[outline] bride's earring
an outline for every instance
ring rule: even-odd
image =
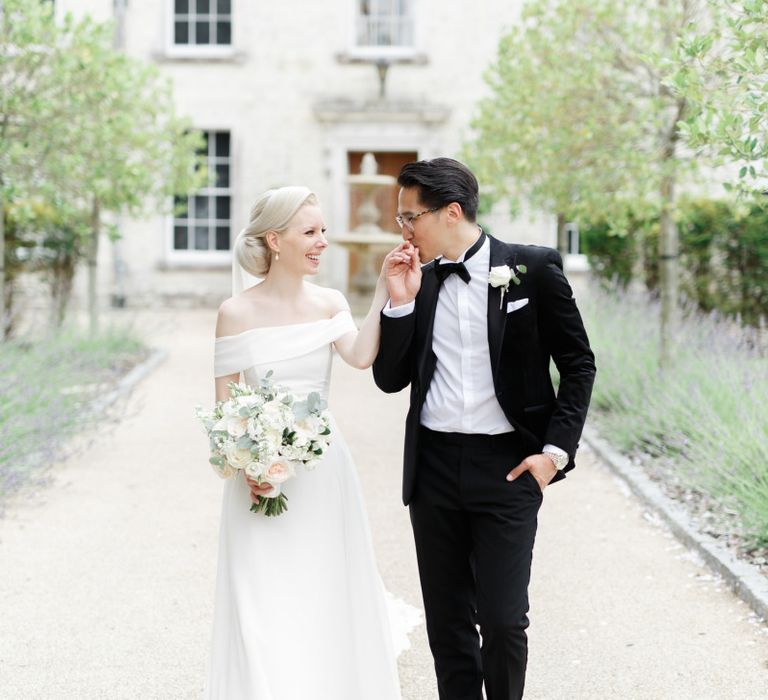
[[[280,258],[279,253],[280,252],[277,252],[275,258],[276,261],[279,261]]]

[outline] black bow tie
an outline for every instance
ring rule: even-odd
[[[469,284],[471,277],[463,261],[456,263],[447,263],[437,264],[435,268],[441,285],[449,275],[456,273],[465,283]],[[481,233],[477,240],[467,251],[464,257],[464,261],[469,260],[482,246],[485,238],[485,234]]]
[[[470,282],[471,278],[470,274],[463,262],[459,262],[457,263],[444,263],[436,266],[437,275],[440,282],[444,282],[447,277],[454,273],[458,275],[467,284]]]

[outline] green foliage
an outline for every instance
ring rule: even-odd
[[[768,448],[768,366],[765,342],[756,331],[744,330],[699,314],[682,319],[679,329],[683,349],[673,369],[662,373],[656,365],[659,307],[655,303],[639,301],[616,291],[592,290],[580,304],[599,369],[593,393],[591,417],[606,437],[623,451],[643,457],[641,461],[658,472],[662,464],[674,464],[665,477],[711,496],[723,511],[730,509],[738,513],[746,536],[755,543],[768,544],[768,468],[764,456]]]
[[[474,137],[466,146],[464,155],[497,197],[524,197],[535,206],[574,218],[602,216],[620,231],[629,217],[643,217],[657,213],[664,202],[660,190],[664,177],[696,174],[703,164],[702,159],[692,159],[674,148],[679,134],[677,122],[689,113],[686,99],[666,83],[683,62],[677,51],[692,14],[677,4],[657,0],[639,5],[628,0],[530,0],[525,6],[522,23],[501,39],[496,59],[485,75],[491,94],[479,103],[473,125]]]
[[[625,287],[629,284],[632,278],[633,266],[635,261],[631,237],[617,234],[607,223],[599,222],[584,227],[580,231],[580,249],[588,255],[592,271],[600,278]]]
[[[705,312],[716,311],[755,326],[765,322],[768,316],[768,211],[754,204],[734,203],[725,201],[684,199],[680,204],[678,226],[680,234],[681,292],[683,298]],[[658,240],[658,220],[632,221],[630,235],[618,236],[603,222],[583,226],[581,233],[583,248],[589,258],[595,273],[604,280],[618,283],[626,287],[631,279],[633,269],[638,262],[637,239],[641,242],[644,286],[657,293],[659,281]]]
[[[148,205],[147,198],[156,197],[164,206],[171,194],[193,190],[202,175],[195,172],[195,149],[201,144],[201,134],[191,131],[187,122],[177,117],[169,82],[161,77],[154,66],[134,60],[113,49],[113,28],[108,24],[99,24],[87,17],[78,21],[68,14],[56,22],[52,4],[22,0],[4,0],[0,28],[0,82],[3,86],[0,119],[0,185],[7,200],[39,198],[57,204],[63,215],[72,211],[77,218],[97,198],[103,210],[139,213]]]
[[[39,256],[37,263],[50,269],[55,307],[52,317],[62,318],[75,266],[81,257],[90,258],[92,324],[95,328],[95,264],[102,215],[111,212],[134,214],[169,209],[174,194],[195,190],[207,175],[197,152],[203,137],[176,114],[169,80],[162,79],[156,67],[134,60],[113,49],[113,27],[86,18],[77,20],[69,13],[59,20],[54,18],[53,3],[30,0],[4,0],[0,9],[0,210],[12,225],[0,240],[0,254],[11,269],[19,256],[17,248],[45,235],[49,251],[58,250],[54,256]],[[10,333],[13,308],[13,277],[5,279],[0,271],[2,334]],[[35,210],[54,209],[55,224],[36,231],[34,225],[39,216],[24,214]]]
[[[768,152],[768,48],[765,43],[768,32],[768,2],[764,0],[707,0],[714,19],[702,29],[691,33],[680,49],[695,60],[674,75],[674,81],[698,106],[696,117],[680,125],[688,143],[692,148],[714,150],[721,162],[737,166],[738,176],[728,178],[728,186],[744,193],[764,190],[768,171],[765,166]]]

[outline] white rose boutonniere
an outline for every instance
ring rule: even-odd
[[[504,295],[508,290],[511,281],[516,285],[520,285],[521,281],[517,274],[525,274],[528,268],[524,265],[516,265],[514,271],[507,265],[495,266],[490,268],[488,282],[492,287],[500,289],[500,309],[502,308]]]

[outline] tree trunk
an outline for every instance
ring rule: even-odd
[[[629,289],[632,294],[640,297],[645,294],[647,288],[645,278],[645,242],[643,233],[640,231],[634,231],[630,234],[632,237],[633,255],[633,259]]]
[[[14,258],[17,246],[17,238],[15,228],[8,225],[5,199],[2,193],[2,186],[0,182],[0,341],[9,339],[13,336],[15,319],[14,308],[14,297],[16,289],[16,279],[19,273],[18,260]]]
[[[6,339],[8,332],[8,318],[6,312],[6,299],[5,250],[5,200],[2,182],[0,180],[0,328],[2,332],[0,335],[0,339]]]
[[[557,213],[557,248],[564,259],[568,251],[568,239],[566,227],[567,222],[563,213]]]
[[[76,266],[77,254],[70,251],[64,250],[57,258],[52,268],[51,293],[50,325],[52,329],[61,327],[65,318],[71,294]]]
[[[88,299],[89,321],[89,329],[92,336],[96,334],[98,330],[97,265],[100,229],[100,208],[98,199],[94,198],[91,219],[91,227],[92,231],[88,243],[87,258],[88,280]]]
[[[665,370],[670,367],[674,353],[674,343],[678,317],[678,277],[679,235],[677,226],[672,216],[675,195],[674,190],[675,184],[673,175],[667,173],[662,180],[661,191],[662,205],[659,236],[659,278],[661,306],[659,361],[660,369]]]

